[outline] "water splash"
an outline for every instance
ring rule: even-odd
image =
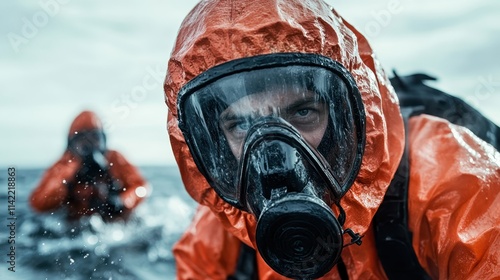
[[[24,252],[18,260],[21,264],[50,279],[157,279],[158,275],[172,275],[173,264],[174,260],[170,249],[190,222],[195,208],[176,196],[151,198],[148,204],[139,206],[132,217],[126,222],[120,221],[109,223],[104,222],[99,216],[84,217],[78,221],[66,222],[62,213],[56,212],[50,215],[32,216],[27,218],[22,224],[19,231],[23,238],[19,238],[19,250]]]

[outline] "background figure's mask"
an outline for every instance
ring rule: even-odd
[[[97,129],[79,131],[73,135],[70,135],[68,142],[68,148],[73,154],[77,155],[82,159],[87,157],[96,152],[105,153],[106,149],[106,138],[104,133],[101,129]]]
[[[225,201],[242,210],[252,213],[258,219],[256,238],[258,250],[265,260],[274,270],[288,277],[318,277],[329,271],[338,260],[343,244],[342,234],[346,232],[357,238],[349,229],[342,230],[346,215],[338,202],[351,186],[360,168],[364,144],[364,110],[359,92],[352,77],[341,65],[329,58],[313,54],[282,53],[247,58],[231,61],[208,70],[191,81],[180,90],[178,104],[179,126],[183,132],[195,162],[212,187]],[[331,206],[336,206],[339,214],[336,219]]]

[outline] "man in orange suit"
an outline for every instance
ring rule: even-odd
[[[195,6],[182,23],[170,57],[164,88],[169,111],[168,128],[172,147],[187,191],[200,205],[192,224],[174,247],[178,279],[388,279],[500,279],[500,153],[463,127],[455,125],[447,120],[426,114],[408,116],[404,114],[395,91],[365,37],[322,0],[260,0],[246,1],[204,0]],[[404,211],[410,238],[406,252],[415,254],[415,266],[402,270],[408,263],[402,254],[382,254],[379,245],[378,214],[389,219]],[[393,211],[379,212],[390,185],[399,178],[397,171],[407,161],[407,203]],[[389,277],[394,269],[403,276]],[[241,265],[247,258],[249,266]],[[389,266],[382,265],[389,259]]]
[[[40,183],[32,193],[29,201],[33,209],[39,212],[53,211],[63,207],[67,208],[68,218],[73,219],[98,213],[106,221],[121,219],[126,219],[137,205],[142,202],[148,193],[149,189],[147,182],[141,175],[138,169],[128,162],[123,155],[116,151],[106,148],[106,139],[101,122],[96,114],[90,111],[82,111],[72,123],[69,131],[67,148],[60,159],[46,171]]]

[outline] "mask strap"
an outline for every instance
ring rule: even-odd
[[[362,244],[362,238],[365,236],[358,233],[355,233],[352,229],[348,228],[344,230],[343,229],[343,234],[348,234],[351,238],[351,242],[342,246],[344,247],[351,246],[349,245],[357,244],[358,246]],[[345,224],[346,214],[344,210],[339,203],[335,203],[335,204],[339,210],[339,215],[337,219],[342,227]]]

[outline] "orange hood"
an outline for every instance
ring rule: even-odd
[[[71,136],[78,132],[84,131],[95,130],[102,130],[103,128],[101,121],[95,113],[91,111],[82,111],[73,121],[68,132],[69,136]]]
[[[404,144],[404,129],[397,98],[385,74],[375,58],[369,45],[364,37],[344,20],[325,3],[319,0],[260,0],[248,1],[206,0],[199,3],[188,15],[183,22],[170,58],[164,87],[168,114],[168,129],[173,150],[187,191],[198,202],[209,207],[220,219],[227,230],[249,245],[255,247],[255,234],[256,220],[252,215],[241,211],[223,201],[209,185],[197,168],[189,151],[182,133],[178,127],[177,98],[180,88],[196,76],[214,66],[234,59],[264,54],[290,52],[314,53],[329,57],[341,63],[353,76],[359,88],[366,111],[366,145],[360,172],[351,188],[340,202],[346,213],[346,221],[345,226],[363,234],[367,229],[384,196],[386,190],[400,161]]]

